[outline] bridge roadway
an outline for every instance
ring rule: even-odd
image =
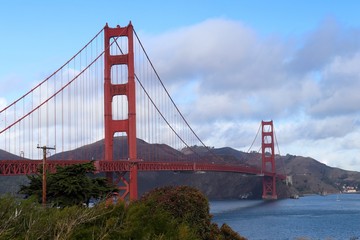
[[[286,176],[270,172],[262,172],[261,169],[243,165],[237,165],[215,164],[191,162],[157,162],[139,161],[133,162],[126,160],[118,160],[114,161],[93,161],[97,172],[128,172],[133,164],[137,164],[138,168],[138,171],[192,171],[196,172],[200,171],[211,172],[231,172],[252,175],[271,176],[275,176],[283,181],[286,177]],[[38,173],[39,166],[43,164],[43,160],[0,160],[0,176],[7,176],[26,175]],[[76,164],[86,163],[90,160],[49,160],[46,162],[47,168],[50,172],[55,172],[57,166],[66,166]]]

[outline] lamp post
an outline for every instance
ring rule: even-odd
[[[48,149],[51,150],[55,150],[55,147],[50,147],[44,146],[40,147],[38,144],[37,148],[39,149],[43,149],[43,165],[42,182],[42,204],[44,208],[46,205],[46,152]]]

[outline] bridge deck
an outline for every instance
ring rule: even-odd
[[[137,164],[139,171],[191,171],[198,172],[196,171],[217,172],[231,172],[252,175],[275,176],[282,180],[286,178],[284,175],[268,172],[262,172],[261,169],[243,165],[237,165],[215,164],[191,162],[149,162],[141,161],[133,162],[126,160],[119,160],[115,161],[93,161],[97,172],[128,172],[133,164]],[[39,167],[44,162],[41,160],[0,160],[0,176],[5,176],[26,175],[38,173]],[[47,160],[47,167],[51,172],[55,172],[57,166],[69,166],[67,165],[86,163],[90,160]]]

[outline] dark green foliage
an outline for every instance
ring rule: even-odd
[[[19,201],[14,198],[10,197],[4,197],[0,199],[0,211],[1,215],[0,224],[0,239],[45,239],[45,237],[49,232],[52,227],[51,220],[50,221],[51,216],[48,215],[48,209],[41,208],[39,204],[33,199],[29,199],[25,201]]]
[[[105,207],[103,203],[93,208],[86,208],[78,206],[59,208],[43,208],[36,200],[31,198],[26,200],[19,201],[14,198],[8,197],[0,198],[0,213],[2,217],[0,220],[0,240],[5,239],[83,239],[120,239],[118,238],[106,238],[109,234],[113,234],[118,227],[121,226],[125,212],[125,208],[124,204],[118,204],[115,206]]]
[[[141,200],[147,204],[154,212],[159,209],[164,210],[170,213],[172,217],[183,220],[187,224],[195,227],[196,232],[201,238],[205,238],[209,234],[210,230],[210,221],[209,206],[208,201],[204,195],[198,190],[194,188],[186,186],[180,186],[176,187],[165,187],[156,189],[150,192],[144,196]]]
[[[124,224],[123,239],[178,239],[180,228],[178,219],[173,218],[168,212],[159,209],[154,211],[145,203],[141,202],[137,202],[129,206]],[[183,239],[196,239],[195,235],[189,232]]]
[[[114,239],[127,240],[131,239],[186,240],[206,239],[211,240],[244,240],[226,224],[219,228],[216,224],[212,223],[207,199],[196,189],[188,187],[166,187],[151,191],[140,200],[126,205],[123,201],[109,207],[103,202],[91,208],[76,205],[62,208],[43,208],[34,197],[24,200],[19,200],[12,197],[6,197],[0,198],[0,239],[60,239],[84,240],[91,239]]]
[[[232,240],[236,239],[241,240],[245,240],[246,238],[239,236],[239,234],[231,229],[228,225],[224,223],[221,227],[220,230],[224,240]]]
[[[156,214],[163,211],[168,212],[171,218],[175,219],[182,228],[177,231],[184,234],[181,239],[197,239],[220,240],[241,240],[245,239],[232,230],[229,226],[225,224],[219,229],[217,224],[211,223],[211,216],[209,212],[209,204],[207,198],[198,190],[192,187],[184,186],[179,186],[175,187],[165,187],[156,189],[144,195],[140,201],[144,204],[149,207],[151,213]]]
[[[64,207],[65,206],[71,206],[75,205],[88,204],[91,198],[104,198],[108,193],[117,190],[113,187],[108,185],[106,178],[90,178],[89,174],[93,172],[95,168],[92,162],[82,164],[77,164],[64,167],[57,167],[56,173],[47,173],[47,190],[46,195],[47,199],[47,203],[51,203],[52,205]],[[42,195],[42,173],[28,176],[30,183],[28,186],[21,185],[19,193],[25,194],[29,196],[33,195],[37,197],[40,203]]]

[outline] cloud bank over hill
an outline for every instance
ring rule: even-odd
[[[158,35],[143,35],[141,38],[159,74],[187,119],[207,145],[219,147],[228,146],[246,151],[254,138],[261,120],[274,120],[277,139],[282,155],[287,153],[313,157],[331,166],[360,171],[360,129],[359,124],[360,96],[358,92],[360,87],[360,28],[349,28],[333,18],[324,19],[317,28],[300,36],[292,36],[262,35],[241,22],[220,18],[205,21]]]

